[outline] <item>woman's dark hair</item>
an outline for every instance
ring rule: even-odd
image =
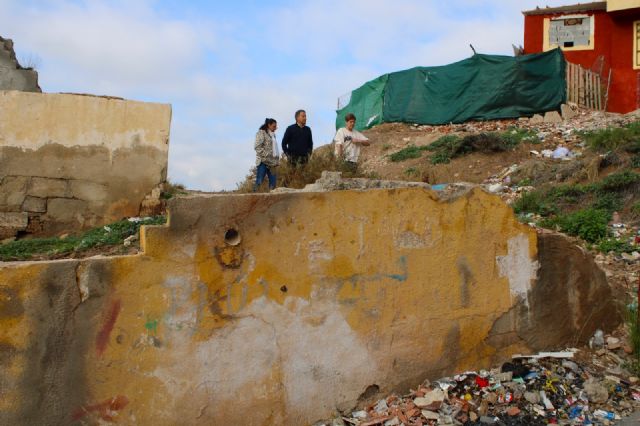
[[[267,130],[269,125],[276,123],[276,120],[272,118],[266,118],[264,124],[258,129],[261,130]]]

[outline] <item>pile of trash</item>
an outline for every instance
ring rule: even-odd
[[[593,361],[588,363],[577,361],[576,356],[580,351],[575,349],[559,352],[548,352],[535,355],[515,355],[512,360],[493,370],[470,371],[433,382],[426,381],[415,390],[404,396],[391,395],[347,416],[343,416],[320,424],[335,426],[341,425],[368,426],[479,425],[537,425],[554,424],[577,425],[608,425],[632,413],[640,404],[640,379],[633,377],[619,366],[624,362],[613,350],[623,350],[621,340],[611,336],[606,338],[599,330],[591,341],[595,351]]]

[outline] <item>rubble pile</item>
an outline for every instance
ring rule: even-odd
[[[572,112],[568,114],[565,113],[564,118],[558,115],[556,119],[545,120],[542,116],[524,117],[517,119],[510,119],[469,122],[457,124],[441,125],[412,125],[414,130],[430,133],[435,132],[439,133],[466,132],[471,133],[494,132],[504,131],[508,129],[516,128],[536,131],[539,138],[543,140],[552,136],[560,137],[566,140],[577,140],[580,132],[590,131],[610,127],[620,127],[640,119],[640,113],[636,111],[626,114],[611,113],[578,108],[578,106],[572,105],[566,109]]]
[[[631,413],[640,406],[640,380],[622,368],[624,352],[630,350],[622,345],[622,339],[611,336],[606,337],[599,330],[591,341],[594,350],[580,351],[576,349],[559,352],[550,352],[527,356],[515,355],[512,360],[493,370],[470,371],[431,382],[427,381],[407,395],[391,395],[350,414],[315,425],[394,426],[457,425],[537,425],[554,424],[577,425],[609,425]]]

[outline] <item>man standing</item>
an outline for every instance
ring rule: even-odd
[[[283,151],[288,157],[290,162],[294,164],[306,164],[313,149],[313,143],[311,129],[306,126],[306,112],[303,110],[298,110],[295,114],[296,123],[287,128],[282,139],[282,147]]]
[[[354,129],[356,121],[355,115],[351,113],[347,113],[345,117],[345,127],[339,129],[334,137],[335,147],[335,155],[339,158],[344,160],[348,167],[353,173],[357,168],[357,163],[359,158],[361,146],[369,146],[370,143],[367,137]]]

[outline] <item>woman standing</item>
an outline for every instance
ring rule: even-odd
[[[275,131],[277,128],[277,123],[275,119],[267,118],[264,123],[259,129],[256,135],[254,147],[256,151],[256,158],[257,172],[254,188],[255,193],[262,183],[266,175],[268,178],[270,191],[276,187],[276,178],[275,169],[278,165],[280,155],[278,145],[276,140]]]

